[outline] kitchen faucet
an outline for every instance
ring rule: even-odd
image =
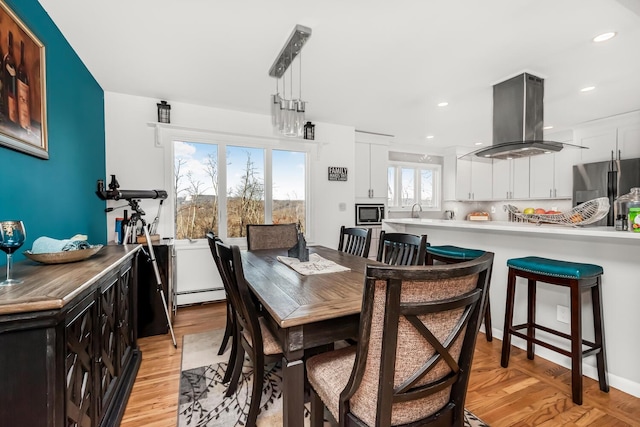
[[[413,210],[416,208],[414,207],[418,206],[420,210],[420,212],[422,212],[422,208],[420,204],[416,203],[414,203],[411,210],[411,217],[414,218],[419,218],[419,214]]]

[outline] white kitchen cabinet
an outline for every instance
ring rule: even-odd
[[[576,128],[574,132],[574,144],[589,148],[581,150],[581,154],[580,163],[588,163],[602,161],[608,161],[612,159],[612,153],[615,158],[627,159],[640,157],[640,112],[637,111],[599,120]]]
[[[464,201],[467,200],[491,200],[492,196],[492,163],[484,160],[474,160],[457,159],[456,166],[456,199]]]
[[[554,174],[554,154],[543,154],[530,157],[530,196],[532,199],[553,198]]]
[[[551,154],[544,154],[530,157],[530,198],[535,199],[560,198],[572,198],[572,183],[573,165],[581,162],[581,149],[566,147],[559,152]]]
[[[575,144],[587,148],[580,150],[580,163],[587,163],[611,160],[612,152],[616,152],[616,127],[609,127],[607,128],[593,128],[579,129],[575,131]]]
[[[517,199],[524,199],[529,197],[529,158],[522,158],[518,159],[503,160],[497,159],[493,161],[492,172],[493,190],[492,197],[494,200]]]
[[[619,152],[621,159],[640,158],[640,123],[635,123],[619,127],[617,133],[617,149]]]
[[[577,164],[581,163],[581,152],[585,150],[570,147],[566,147],[559,152],[553,154],[554,160],[554,182],[553,193],[555,198],[573,198],[573,166]]]
[[[387,179],[388,157],[388,146],[384,145],[367,143],[361,143],[357,142],[355,145],[355,182],[356,198],[365,199],[387,199]]]

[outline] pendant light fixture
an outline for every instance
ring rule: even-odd
[[[276,132],[289,137],[302,137],[304,132],[306,102],[302,100],[301,89],[302,73],[301,50],[307,40],[311,35],[311,29],[301,25],[296,26],[274,62],[269,71],[269,76],[276,78],[276,93],[271,96],[271,112],[272,124]],[[293,91],[293,69],[292,64],[297,55],[301,55],[298,61],[299,68],[298,91],[298,98],[294,98]],[[287,98],[286,83],[286,72],[289,68],[289,98]],[[279,87],[279,79],[283,81],[282,88],[283,92],[280,96]]]

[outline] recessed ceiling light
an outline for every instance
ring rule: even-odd
[[[551,151],[545,151],[544,154],[551,154]]]
[[[481,142],[476,142],[475,145],[478,146],[484,144]]]
[[[586,92],[593,91],[595,88],[595,86],[587,86],[589,87],[585,87],[579,90],[582,92]]]
[[[443,107],[448,106],[448,102],[444,101],[446,102],[441,102],[437,104],[439,108],[440,107]]]
[[[426,136],[426,139],[432,139],[435,137],[433,135],[430,135]]]
[[[602,42],[609,40],[614,37],[615,37],[617,33],[615,32],[607,32],[602,34],[601,34],[593,38],[592,41],[597,43]]]
[[[543,130],[546,130],[554,128],[552,127],[554,126],[551,125],[543,127]]]

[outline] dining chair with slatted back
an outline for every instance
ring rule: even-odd
[[[293,222],[288,224],[248,224],[246,228],[247,250],[290,248],[298,242],[298,226]]]
[[[390,265],[406,266],[407,265],[421,265],[425,264],[426,258],[427,235],[416,235],[404,233],[386,233],[383,229],[380,233],[377,256],[377,261]]]
[[[362,228],[341,226],[338,250],[354,255],[366,258],[368,257],[371,243],[372,232],[372,228]]]
[[[229,361],[235,360],[236,351],[234,337],[236,332],[235,321],[235,315],[233,312],[233,307],[229,298],[228,285],[224,280],[220,258],[217,252],[216,242],[223,242],[211,231],[206,234],[211,253],[220,276],[225,290],[226,300],[226,322],[224,335],[217,355],[222,355],[226,349],[229,342],[231,339],[232,347]],[[231,371],[232,370],[228,369],[223,380],[223,383],[227,383],[230,379]],[[230,362],[227,366],[231,366]]]
[[[282,359],[282,349],[268,328],[263,317],[259,317],[251,292],[245,278],[239,246],[233,245],[229,246],[217,241],[216,246],[220,258],[222,270],[228,282],[238,332],[236,336],[238,350],[232,369],[233,373],[226,394],[227,398],[235,393],[241,376],[245,352],[253,363],[253,381],[250,405],[246,422],[246,426],[254,426],[259,412],[264,376],[264,367],[266,363],[274,363]]]
[[[311,386],[311,427],[322,426],[324,406],[340,426],[464,426],[464,405],[474,351],[494,254],[487,252],[479,258],[462,263],[433,266],[367,266],[360,322],[358,344],[318,355],[309,359],[306,364],[308,380]]]

